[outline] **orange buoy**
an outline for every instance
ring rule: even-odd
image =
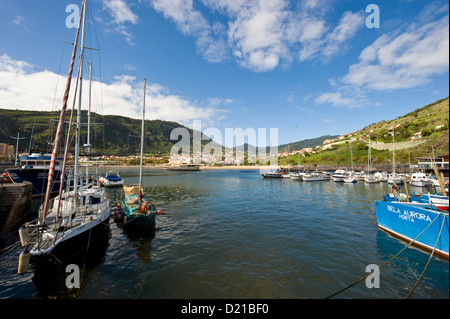
[[[156,210],[156,212],[159,216],[161,214],[161,210],[157,209],[159,210]]]
[[[143,202],[139,208],[139,212],[144,213],[148,211],[150,205],[149,202],[144,202],[144,204]]]
[[[117,205],[117,208],[121,209],[119,208],[121,208],[121,204],[119,202]]]

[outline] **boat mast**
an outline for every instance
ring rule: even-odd
[[[393,130],[392,134],[393,138],[393,176],[395,176],[395,140],[394,142],[395,136],[395,126],[393,126]]]
[[[87,137],[87,141],[84,146],[86,149],[87,158],[86,167],[86,184],[89,178],[89,166],[90,150],[91,146],[90,141],[90,131],[91,111],[91,91],[92,71],[92,63],[89,63],[89,98],[88,119]]]
[[[86,14],[86,9],[83,15],[81,43],[80,58],[79,88],[77,117],[76,132],[75,158],[74,179],[74,207],[76,210],[77,204],[78,187],[79,179],[78,181],[79,171],[79,156],[80,148],[79,150],[80,142],[81,115],[82,93],[83,66],[84,58],[84,44],[85,36]],[[84,0],[84,5],[87,6],[87,0]]]
[[[71,62],[67,79],[65,91],[63,99],[63,105],[61,111],[60,118],[57,127],[51,159],[48,175],[48,179],[43,211],[42,220],[44,220],[47,212],[51,188],[53,181],[53,177],[55,170],[55,166],[58,150],[60,144],[61,136],[63,128],[64,121],[66,108],[70,90],[70,86],[72,78],[74,64],[77,48],[78,36],[79,38],[80,24],[81,20],[84,13],[85,4],[85,0],[84,0],[82,4],[80,15],[79,26],[77,30],[74,46],[71,59]]]
[[[350,140],[350,145],[351,157],[351,161],[352,171],[352,175],[354,172],[353,162],[353,158],[352,147],[351,142]]]
[[[370,134],[369,137],[369,147],[368,162],[368,166],[369,176],[371,172],[371,149]]]
[[[145,107],[146,84],[146,79],[144,79],[144,87],[143,100],[142,115],[141,134],[141,139],[140,158],[140,166],[139,185],[139,194],[141,194],[142,177],[143,169],[143,149],[144,139],[144,135]]]

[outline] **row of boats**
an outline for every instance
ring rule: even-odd
[[[405,183],[405,181],[409,183],[413,186],[422,187],[427,187],[431,185],[438,187],[440,187],[439,181],[437,177],[433,175],[428,175],[424,173],[400,174],[390,174],[386,171],[382,172],[377,172],[373,174],[366,174],[363,172],[359,172],[349,171],[346,167],[342,167],[333,172],[329,172],[325,171],[321,172],[317,171],[309,172],[305,171],[301,172],[290,172],[288,169],[280,168],[272,172],[260,173],[265,178],[285,178],[295,180],[301,180],[306,182],[315,181],[329,181],[351,183],[361,182],[370,183],[375,183],[386,182],[390,184],[395,184],[400,185]]]

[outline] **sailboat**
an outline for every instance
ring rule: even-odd
[[[109,218],[111,213],[110,202],[103,189],[93,183],[88,183],[79,173],[80,128],[81,114],[82,81],[84,50],[84,39],[86,20],[86,4],[87,0],[83,0],[80,12],[80,19],[73,48],[70,67],[65,90],[62,107],[55,137],[51,163],[48,175],[47,191],[44,203],[39,210],[39,216],[36,220],[24,224],[19,230],[20,242],[25,248],[19,257],[18,273],[23,274],[27,272],[31,256],[53,257],[60,261],[64,261],[71,258],[88,249],[96,239],[104,236],[109,231]],[[50,201],[50,192],[55,169],[55,161],[60,145],[71,82],[79,35],[82,25],[81,49],[77,82],[79,86],[75,155],[75,163],[73,189],[63,190],[63,185],[61,184],[59,195]],[[62,171],[64,172],[67,158],[68,144],[67,142],[64,154]],[[84,185],[82,180],[86,181]]]
[[[365,177],[364,180],[366,183],[379,183],[380,181],[377,177],[371,174],[372,165],[371,158],[371,143],[370,136],[369,134],[368,160],[368,173]]]
[[[141,138],[140,161],[140,166],[139,185],[129,186],[124,185],[123,188],[125,193],[125,197],[117,206],[124,220],[124,226],[128,228],[143,229],[155,229],[156,214],[160,214],[162,212],[156,209],[147,196],[143,191],[142,184],[143,155],[145,112],[145,103],[146,81],[144,78],[144,85],[143,104],[142,115]]]
[[[403,180],[402,177],[397,174],[396,175],[395,168],[396,167],[395,160],[395,132],[395,126],[390,127],[392,128],[393,144],[393,173],[388,175],[387,182],[390,184],[395,184],[400,185],[398,184],[403,184]]]
[[[346,183],[356,183],[357,181],[358,180],[354,177],[355,171],[354,173],[353,162],[353,155],[352,150],[351,141],[349,142],[350,146],[351,158],[351,163],[352,169],[348,176],[343,177],[343,181]]]

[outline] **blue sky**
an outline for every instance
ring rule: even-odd
[[[210,127],[218,128],[225,136],[225,128],[267,128],[278,128],[278,143],[282,144],[329,134],[337,135],[352,132],[375,122],[392,119],[449,95],[449,1],[400,0],[396,1],[308,0],[299,1],[277,0],[90,0],[88,6],[88,24],[85,46],[101,49],[86,52],[86,62],[93,63],[93,112],[140,118],[143,79],[147,78],[146,118],[175,121],[191,127],[194,120],[201,120],[203,130]],[[0,0],[0,109],[59,110],[70,60],[71,46],[63,41],[74,42],[75,29],[66,27],[66,18],[72,13],[65,8],[72,3],[80,7],[81,1],[69,0]],[[372,12],[365,12],[368,4],[376,4],[379,8],[380,28],[367,28],[366,19]],[[88,67],[85,63],[83,79],[88,79]]]

